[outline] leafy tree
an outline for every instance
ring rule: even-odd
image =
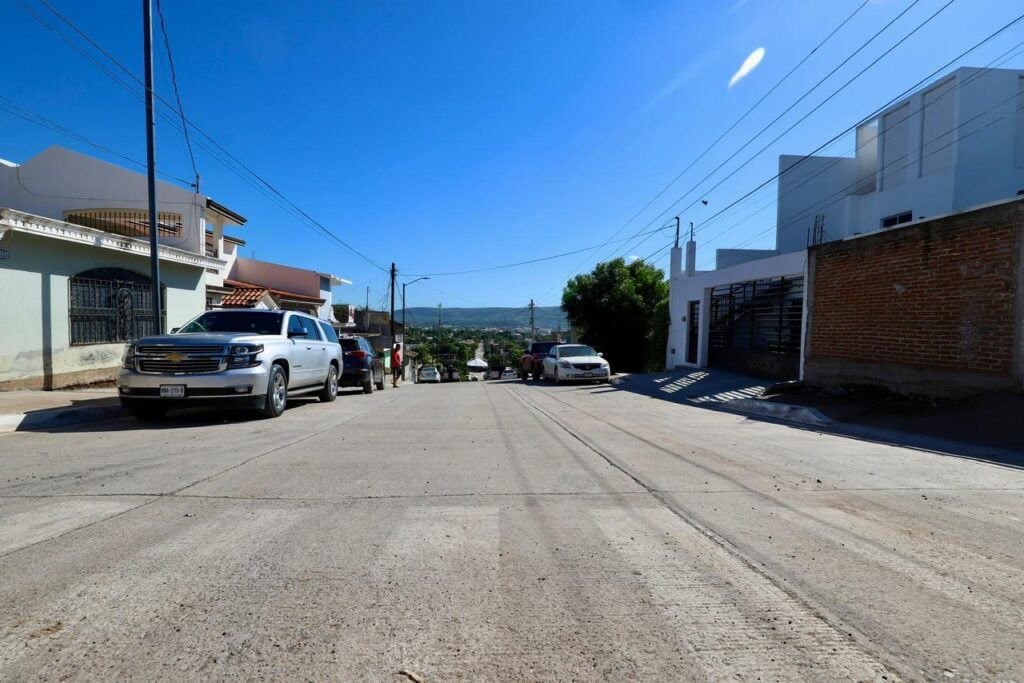
[[[591,345],[603,352],[614,368],[629,371],[643,371],[652,366],[663,364],[664,339],[659,352],[655,332],[660,308],[666,317],[669,288],[662,271],[640,260],[627,264],[621,257],[598,265],[591,273],[577,276],[568,282],[563,292],[562,306],[581,341]]]

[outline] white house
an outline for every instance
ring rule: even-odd
[[[803,289],[807,246],[885,229],[927,218],[955,213],[1024,193],[1024,70],[959,68],[857,125],[853,157],[780,156],[775,250],[718,249],[715,271],[698,272],[694,269],[695,245],[688,242],[685,268],[681,247],[673,248],[670,275],[670,328],[665,367],[718,367],[787,379],[800,374],[803,343]]]
[[[147,185],[146,176],[54,145],[21,165],[0,160],[0,330],[0,389],[29,388],[54,388],[110,378],[118,365],[124,340],[152,332]],[[228,263],[205,252],[207,230],[222,254],[224,250],[223,226],[242,223],[244,219],[208,198],[168,183],[158,182],[158,230],[161,290],[166,328],[178,326],[207,307],[207,276],[216,279]]]

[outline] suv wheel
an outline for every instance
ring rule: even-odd
[[[372,394],[374,390],[375,383],[373,377],[372,371],[371,369],[370,378],[362,384],[364,394]]]
[[[381,371],[380,380],[376,384],[376,389],[381,391],[385,390],[386,386],[383,370]]]
[[[324,386],[318,397],[321,402],[331,402],[336,399],[338,390],[338,372],[336,366],[331,363],[329,370]]]
[[[264,406],[261,411],[263,416],[269,418],[275,418],[280,416],[284,411],[287,405],[287,378],[284,370],[280,364],[274,364],[271,369]]]

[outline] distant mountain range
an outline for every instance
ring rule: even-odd
[[[479,329],[484,328],[498,328],[502,329],[519,328],[525,329],[530,327],[530,313],[528,307],[516,308],[440,308],[442,326]],[[545,330],[568,329],[568,323],[564,313],[559,306],[536,307],[534,314],[537,328]],[[411,307],[406,312],[406,322],[411,327],[431,327],[437,325],[439,308]],[[395,316],[398,321],[402,320],[401,309],[396,309]]]

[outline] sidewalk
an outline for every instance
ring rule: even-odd
[[[658,373],[628,375],[612,380],[616,389],[670,401],[785,422],[806,428],[853,437],[1024,466],[1024,394],[992,394],[936,405],[884,395],[850,394],[840,396],[809,392],[765,394],[775,382],[713,369],[680,369]]]
[[[20,391],[0,392],[0,433],[46,429],[85,422],[109,419],[121,416],[123,412],[115,388],[108,388],[46,391]]]

